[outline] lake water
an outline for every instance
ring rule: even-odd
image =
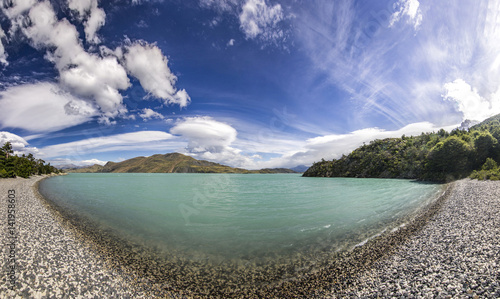
[[[40,185],[40,193],[60,207],[70,210],[135,243],[180,256],[185,260],[218,264],[222,262],[256,264],[275,259],[292,259],[297,255],[315,257],[325,253],[349,249],[384,231],[391,230],[404,223],[405,219],[442,194],[443,186],[438,184],[428,184],[405,180],[334,178],[306,178],[295,174],[71,174],[43,180]]]
[[[335,250],[361,242],[368,237],[387,228],[400,218],[407,215],[436,196],[442,185],[426,184],[405,180],[331,178],[304,178],[299,175],[283,174],[262,175],[214,174],[71,174],[44,180],[40,187],[41,193],[58,205],[78,212],[133,239],[182,251],[188,254],[192,252],[228,258],[255,257],[304,249],[312,245]]]

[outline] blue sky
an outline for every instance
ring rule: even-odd
[[[113,1],[81,0],[47,1],[13,0],[5,2],[0,11],[0,143],[11,141],[18,154],[30,152],[56,165],[72,164],[87,165],[161,153],[180,152],[198,158],[244,168],[290,167],[338,157],[373,139],[415,134],[457,127],[464,119],[481,120],[500,112],[500,1],[426,1],[422,0],[340,1],[206,0],[176,1],[119,0]]]

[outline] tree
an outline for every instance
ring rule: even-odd
[[[6,142],[2,147],[1,150],[4,155],[7,160],[13,152],[12,144],[10,142]]]
[[[483,170],[494,170],[498,168],[498,164],[492,159],[491,158],[487,158],[485,163],[483,164],[482,169]]]
[[[11,178],[15,177],[16,175],[15,170],[14,157],[12,156],[8,156],[8,158],[6,158],[4,165],[4,169],[5,173],[4,177]]]
[[[480,133],[474,140],[474,144],[476,155],[475,167],[479,167],[484,164],[488,157],[495,157],[495,151],[497,147],[498,141],[489,132],[485,131]]]
[[[15,157],[14,161],[15,167],[15,171],[16,175],[24,178],[28,178],[32,173],[32,170],[33,166],[30,160],[23,154],[22,157]]]
[[[462,174],[470,170],[471,165],[470,160],[472,149],[466,142],[455,136],[450,136],[443,141],[440,142],[433,147],[428,156],[428,162],[427,164],[428,168],[431,172],[445,174]]]
[[[40,159],[36,160],[34,156],[31,153],[26,156],[24,153],[22,156],[13,155],[14,153],[12,146],[10,142],[6,142],[5,144],[0,147],[0,178],[7,178],[19,176],[20,177],[27,178],[32,175],[37,174],[42,174],[59,173],[59,170],[49,164],[45,165],[45,161]]]

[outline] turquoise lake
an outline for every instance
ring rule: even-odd
[[[174,252],[192,260],[258,260],[304,253],[314,255],[314,251],[331,252],[349,249],[384,231],[391,230],[404,223],[404,219],[442,194],[443,186],[438,184],[429,184],[406,180],[334,178],[304,178],[297,174],[90,174],[70,174],[43,180],[40,185],[40,193],[60,207],[70,210],[135,243],[157,248],[166,252]]]

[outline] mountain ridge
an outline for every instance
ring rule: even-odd
[[[244,174],[259,173],[298,173],[290,169],[280,168],[253,170],[249,170],[241,168],[235,168],[217,163],[204,160],[198,160],[192,157],[177,153],[168,153],[166,154],[157,154],[147,157],[142,156],[133,158],[120,162],[107,162],[104,166],[96,164],[90,167],[67,169],[65,171],[71,173],[240,173]]]

